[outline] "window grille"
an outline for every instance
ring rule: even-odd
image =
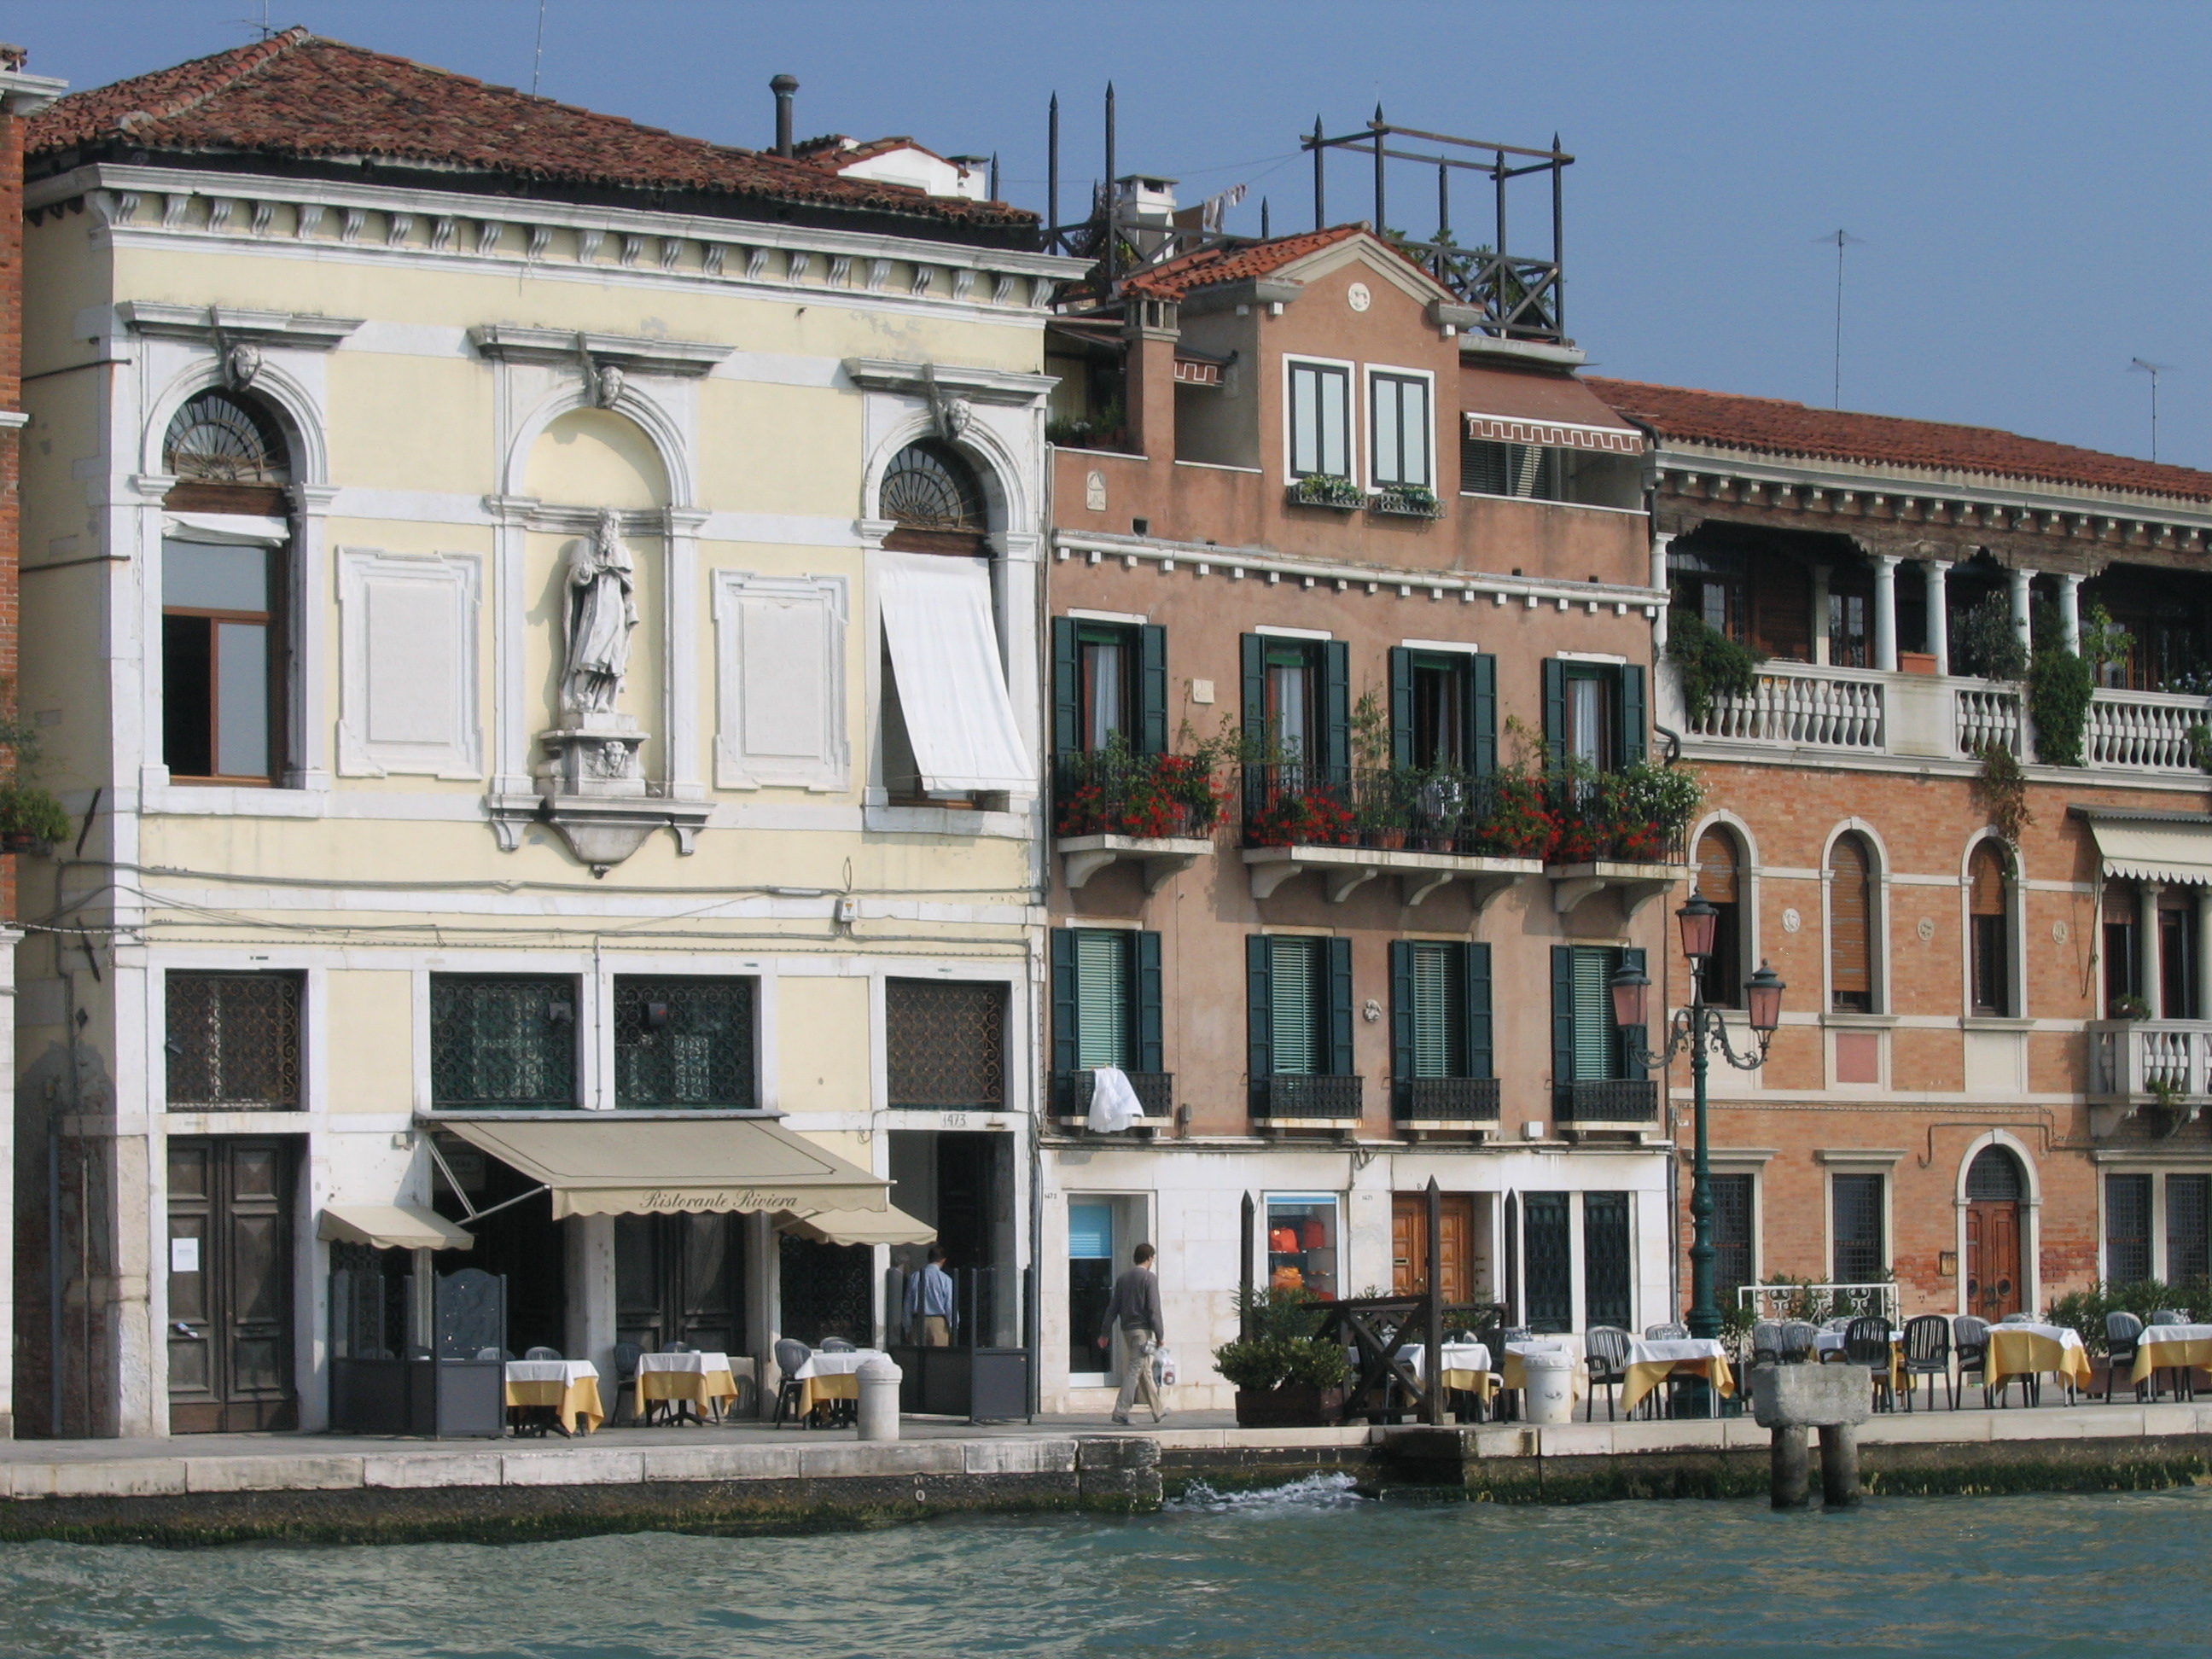
[[[1883,1242],[1883,1176],[1877,1175],[1838,1175],[1831,1178],[1834,1242],[1833,1279],[1840,1283],[1869,1283],[1881,1278],[1885,1268]]]
[[[2167,1261],[2165,1277],[2168,1282],[2177,1285],[2204,1277],[2212,1267],[2212,1250],[2208,1250],[2208,1215],[2212,1215],[2212,1179],[2203,1175],[2170,1175],[2166,1181]]]
[[[1528,1326],[1534,1332],[1554,1333],[1570,1331],[1572,1323],[1571,1276],[1567,1196],[1561,1193],[1531,1193],[1523,1195]]]
[[[626,1108],[699,1107],[751,1109],[757,1102],[753,1026],[754,986],[750,979],[617,977],[613,987],[617,1106]]]
[[[890,1103],[895,1107],[944,1109],[996,1109],[1005,1105],[1005,985],[995,981],[917,981],[893,979],[886,982],[887,1083]]]
[[[566,1108],[575,1104],[575,982],[568,977],[481,977],[436,975],[432,977],[432,1092],[435,1106],[501,1109]]]
[[[261,406],[220,390],[210,390],[189,399],[173,417],[164,436],[162,464],[170,476],[194,483],[260,485],[282,484],[289,480],[289,458],[283,437],[275,421]]]
[[[2115,1285],[2142,1282],[2151,1278],[2151,1176],[2114,1174],[2106,1176],[2106,1278]]]
[[[1632,1310],[1628,1194],[1619,1192],[1586,1192],[1583,1196],[1585,1324],[1631,1327]]]
[[[979,533],[988,528],[983,495],[970,467],[954,452],[936,441],[925,440],[908,446],[895,457],[885,474],[880,492],[880,516],[903,526],[929,531]]]
[[[830,1337],[840,1337],[864,1347],[873,1339],[872,1250],[869,1246],[837,1246],[786,1235],[780,1241],[781,1334],[816,1346]]]
[[[2023,1196],[2021,1170],[2011,1153],[1994,1146],[1986,1148],[1977,1156],[1968,1170],[1965,1194],[1969,1200],[2017,1200]]]
[[[1715,1250],[1714,1270],[1717,1293],[1724,1309],[1735,1306],[1735,1292],[1740,1286],[1753,1282],[1753,1177],[1747,1174],[1728,1174],[1711,1176],[1711,1189],[1713,1201],[1712,1240]]]
[[[167,1102],[172,1109],[297,1109],[300,1106],[300,977],[279,973],[210,973],[171,971],[167,975]]]

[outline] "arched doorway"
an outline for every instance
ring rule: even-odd
[[[1971,1164],[1966,1177],[1966,1312],[1991,1322],[2022,1310],[2026,1291],[2021,1246],[2021,1213],[2025,1182],[2018,1160],[2004,1147],[1985,1146]]]

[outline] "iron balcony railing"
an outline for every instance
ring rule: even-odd
[[[1684,826],[1659,822],[1620,804],[1607,776],[1528,778],[1511,775],[1472,775],[1453,769],[1387,768],[1349,769],[1302,763],[1246,766],[1242,772],[1243,844],[1252,847],[1351,847],[1498,858],[1540,858],[1552,864],[1601,861],[1681,863],[1685,857]]]
[[[1363,1078],[1358,1074],[1334,1075],[1296,1075],[1278,1074],[1255,1079],[1252,1086],[1252,1114],[1255,1118],[1357,1120],[1363,1115]]]
[[[1054,830],[1057,836],[1117,835],[1139,839],[1210,837],[1219,820],[1226,786],[1198,760],[1188,756],[1133,753],[1118,747],[1103,750],[1061,752],[1054,760]]]
[[[1556,1089],[1554,1115],[1561,1124],[1581,1126],[1650,1126],[1657,1124],[1658,1097],[1656,1082],[1650,1079],[1576,1079]]]
[[[1501,1115],[1500,1085],[1498,1078],[1398,1078],[1394,1090],[1395,1116],[1403,1122],[1459,1121],[1497,1122]]]
[[[1051,1081],[1052,1111],[1055,1116],[1068,1119],[1086,1119],[1090,1115],[1096,1079],[1095,1072],[1085,1070],[1070,1073],[1054,1073]],[[1125,1072],[1146,1118],[1168,1118],[1172,1115],[1174,1073]]]

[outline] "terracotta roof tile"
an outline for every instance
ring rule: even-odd
[[[1815,408],[1800,403],[1585,376],[1582,382],[1621,414],[1653,428],[1662,439],[1788,455],[2004,477],[2186,498],[2212,498],[2212,473],[2101,453],[1987,428]]]
[[[27,122],[27,155],[124,140],[152,151],[241,153],[285,158],[367,158],[578,185],[723,195],[992,228],[1031,226],[1035,215],[1002,204],[937,197],[841,176],[811,161],[707,143],[293,29],[263,41],[61,99]]]
[[[1127,280],[1124,291],[1176,301],[1195,289],[1269,275],[1312,253],[1358,236],[1370,234],[1365,223],[1352,223],[1261,241],[1205,247],[1170,260]]]

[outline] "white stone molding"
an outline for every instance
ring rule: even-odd
[[[370,777],[407,773],[475,781],[483,775],[477,662],[481,562],[475,555],[398,556],[369,548],[339,549],[341,716],[338,727],[338,768],[343,775]]]
[[[151,338],[179,339],[211,346],[218,333],[230,343],[250,343],[263,348],[332,350],[362,325],[362,319],[209,306],[189,306],[144,301],[126,301],[114,307],[118,320],[131,332]]]
[[[618,366],[629,374],[660,374],[684,378],[702,377],[732,354],[734,347],[717,343],[492,325],[471,329],[470,341],[484,357],[503,362],[556,365],[574,372],[586,356],[596,364]]]
[[[849,753],[845,701],[848,602],[846,578],[836,575],[775,576],[721,569],[714,573],[713,602],[717,659],[715,786],[731,790],[790,786],[819,793],[839,793],[848,787]]]

